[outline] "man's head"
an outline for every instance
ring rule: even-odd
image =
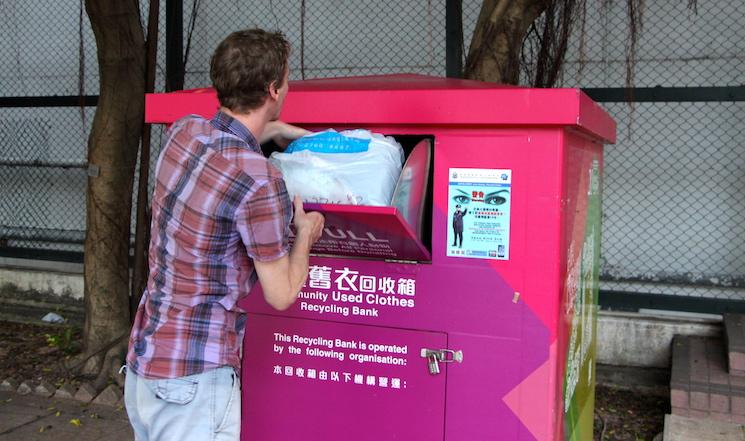
[[[236,113],[247,113],[262,106],[269,97],[275,106],[273,119],[278,118],[287,90],[288,62],[290,51],[290,45],[281,32],[269,32],[259,29],[250,29],[232,33],[218,45],[211,59],[210,66],[210,76],[221,106],[225,107]]]
[[[461,206],[460,204],[456,204],[455,209],[456,207],[456,211],[460,211],[461,210]]]

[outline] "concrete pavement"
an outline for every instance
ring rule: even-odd
[[[707,419],[690,418],[672,414],[665,415],[663,441],[745,441],[745,428],[741,425]]]
[[[85,404],[72,400],[49,398],[32,395],[22,395],[12,392],[0,392],[0,441],[119,441],[130,441],[134,439],[127,417],[125,409]]]

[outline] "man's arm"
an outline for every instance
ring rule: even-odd
[[[293,140],[311,133],[311,132],[305,129],[277,120],[268,122],[264,128],[259,140],[260,144],[262,144],[272,139],[277,145],[283,149]]]
[[[312,246],[321,236],[324,224],[324,218],[320,213],[314,212],[308,213],[304,212],[300,198],[296,196],[293,202],[295,207],[293,222],[297,231],[296,237],[290,253],[276,260],[267,262],[253,261],[264,293],[265,300],[274,308],[280,310],[285,310],[295,302],[298,293],[306,279],[308,273],[309,259],[309,253]]]

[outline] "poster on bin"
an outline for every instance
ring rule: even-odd
[[[512,170],[504,169],[449,168],[448,203],[448,215],[447,256],[452,257],[509,260],[511,182]]]

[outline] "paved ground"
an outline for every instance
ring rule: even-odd
[[[86,405],[73,400],[66,400],[27,395],[21,395],[14,392],[0,392],[0,441],[133,441],[133,435],[124,409],[118,409],[106,406]],[[596,427],[595,440],[600,439],[600,431],[604,432],[603,441],[649,441],[656,434],[662,431],[662,415],[669,410],[669,405],[659,406],[653,398],[635,395],[631,392],[615,391],[599,386],[596,405]],[[674,441],[712,441],[706,438],[673,438]]]
[[[0,392],[0,441],[104,441],[132,441],[133,437],[125,410],[102,406],[82,404],[73,400],[65,400],[27,395],[25,396],[10,392]]]
[[[684,417],[677,415],[666,415],[665,420],[664,441],[745,441],[745,427],[737,424],[708,420],[697,419]]]

